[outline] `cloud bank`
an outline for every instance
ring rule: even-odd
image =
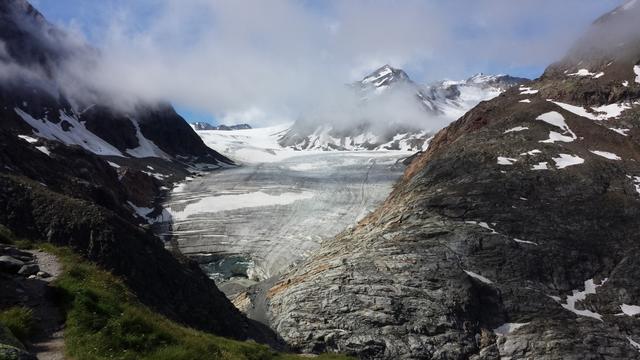
[[[407,69],[419,83],[445,78],[461,78],[486,69],[503,72],[530,67],[539,68],[558,59],[596,17],[620,4],[622,0],[568,0],[560,2],[548,0],[488,0],[434,1],[331,0],[320,2],[305,0],[176,0],[104,1],[98,5],[68,0],[92,15],[90,24],[77,17],[60,25],[73,34],[73,39],[88,37],[100,52],[99,56],[67,58],[61,79],[75,86],[77,95],[88,93],[81,84],[96,88],[117,102],[125,103],[135,98],[150,101],[166,100],[212,113],[217,117],[260,125],[301,117],[313,112],[328,117],[339,117],[349,113],[345,101],[351,96],[345,84],[386,63]],[[64,7],[65,0],[38,0],[33,4],[45,7],[53,3]]]

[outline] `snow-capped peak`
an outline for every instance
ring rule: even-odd
[[[365,77],[361,82],[362,86],[371,86],[378,87],[387,86],[395,82],[401,82],[410,81],[409,77],[404,71],[400,69],[394,68],[387,64],[381,67]]]

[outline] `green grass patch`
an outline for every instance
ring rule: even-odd
[[[13,307],[0,312],[0,323],[10,330],[13,335],[19,340],[24,343],[33,334],[34,326],[33,314],[31,309],[24,307]]]
[[[56,280],[55,284],[60,302],[66,310],[65,344],[68,355],[74,359],[87,360],[116,359],[129,360],[137,359],[146,360],[238,359],[243,360],[300,359],[297,355],[279,353],[266,346],[249,341],[245,342],[232,340],[212,335],[182,326],[150,310],[138,301],[121,280],[91,264],[69,250],[49,247],[45,250],[55,253],[63,263],[64,271],[62,276]],[[343,356],[326,354],[317,359],[330,360],[349,359]]]

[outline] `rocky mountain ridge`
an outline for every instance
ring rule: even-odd
[[[550,66],[540,79],[508,90],[491,101],[483,102],[436,135],[427,150],[413,159],[403,178],[383,205],[354,228],[323,244],[320,250],[289,274],[265,284],[263,289],[241,295],[237,300],[251,315],[251,304],[266,304],[271,325],[292,347],[311,352],[342,351],[366,359],[485,359],[524,358],[547,359],[640,359],[640,288],[635,280],[639,275],[640,162],[640,80],[636,72],[640,59],[636,1],[631,1],[595,22],[586,39],[608,38],[621,23],[636,29],[622,47],[611,50],[608,43],[594,45],[604,52],[584,50],[584,43],[593,48],[594,42],[580,42],[563,60]]]
[[[506,75],[491,75],[477,74],[467,80],[459,81],[441,81],[425,87],[416,83],[402,70],[385,65],[350,86],[359,96],[363,107],[383,107],[388,103],[390,108],[397,102],[397,106],[412,106],[412,122],[400,121],[401,116],[389,115],[385,120],[385,124],[381,125],[364,118],[359,122],[339,126],[330,122],[319,125],[315,122],[311,124],[301,121],[296,122],[279,140],[280,145],[298,150],[391,150],[420,151],[425,149],[430,138],[441,124],[453,121],[479,102],[490,99],[511,87],[524,83],[527,79],[517,78]],[[400,103],[396,98],[403,98]]]
[[[61,75],[65,58],[87,53],[99,56],[98,51],[70,41],[68,35],[49,24],[39,12],[24,0],[11,0],[0,3],[0,68],[12,70],[0,82],[0,223],[18,236],[70,248],[84,257],[119,276],[145,305],[177,322],[223,336],[277,343],[272,333],[240,314],[196,264],[178,254],[165,250],[165,244],[148,229],[159,210],[153,208],[173,183],[206,168],[213,169],[231,165],[232,161],[207,147],[186,122],[168,104],[133,101],[137,105],[126,110],[111,103],[85,103],[87,99],[76,99]]]

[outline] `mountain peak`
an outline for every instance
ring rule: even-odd
[[[379,68],[362,79],[361,84],[365,86],[368,86],[372,85],[376,87],[380,87],[387,86],[395,82],[411,82],[409,76],[401,69],[395,68],[389,65],[390,64],[386,64]]]

